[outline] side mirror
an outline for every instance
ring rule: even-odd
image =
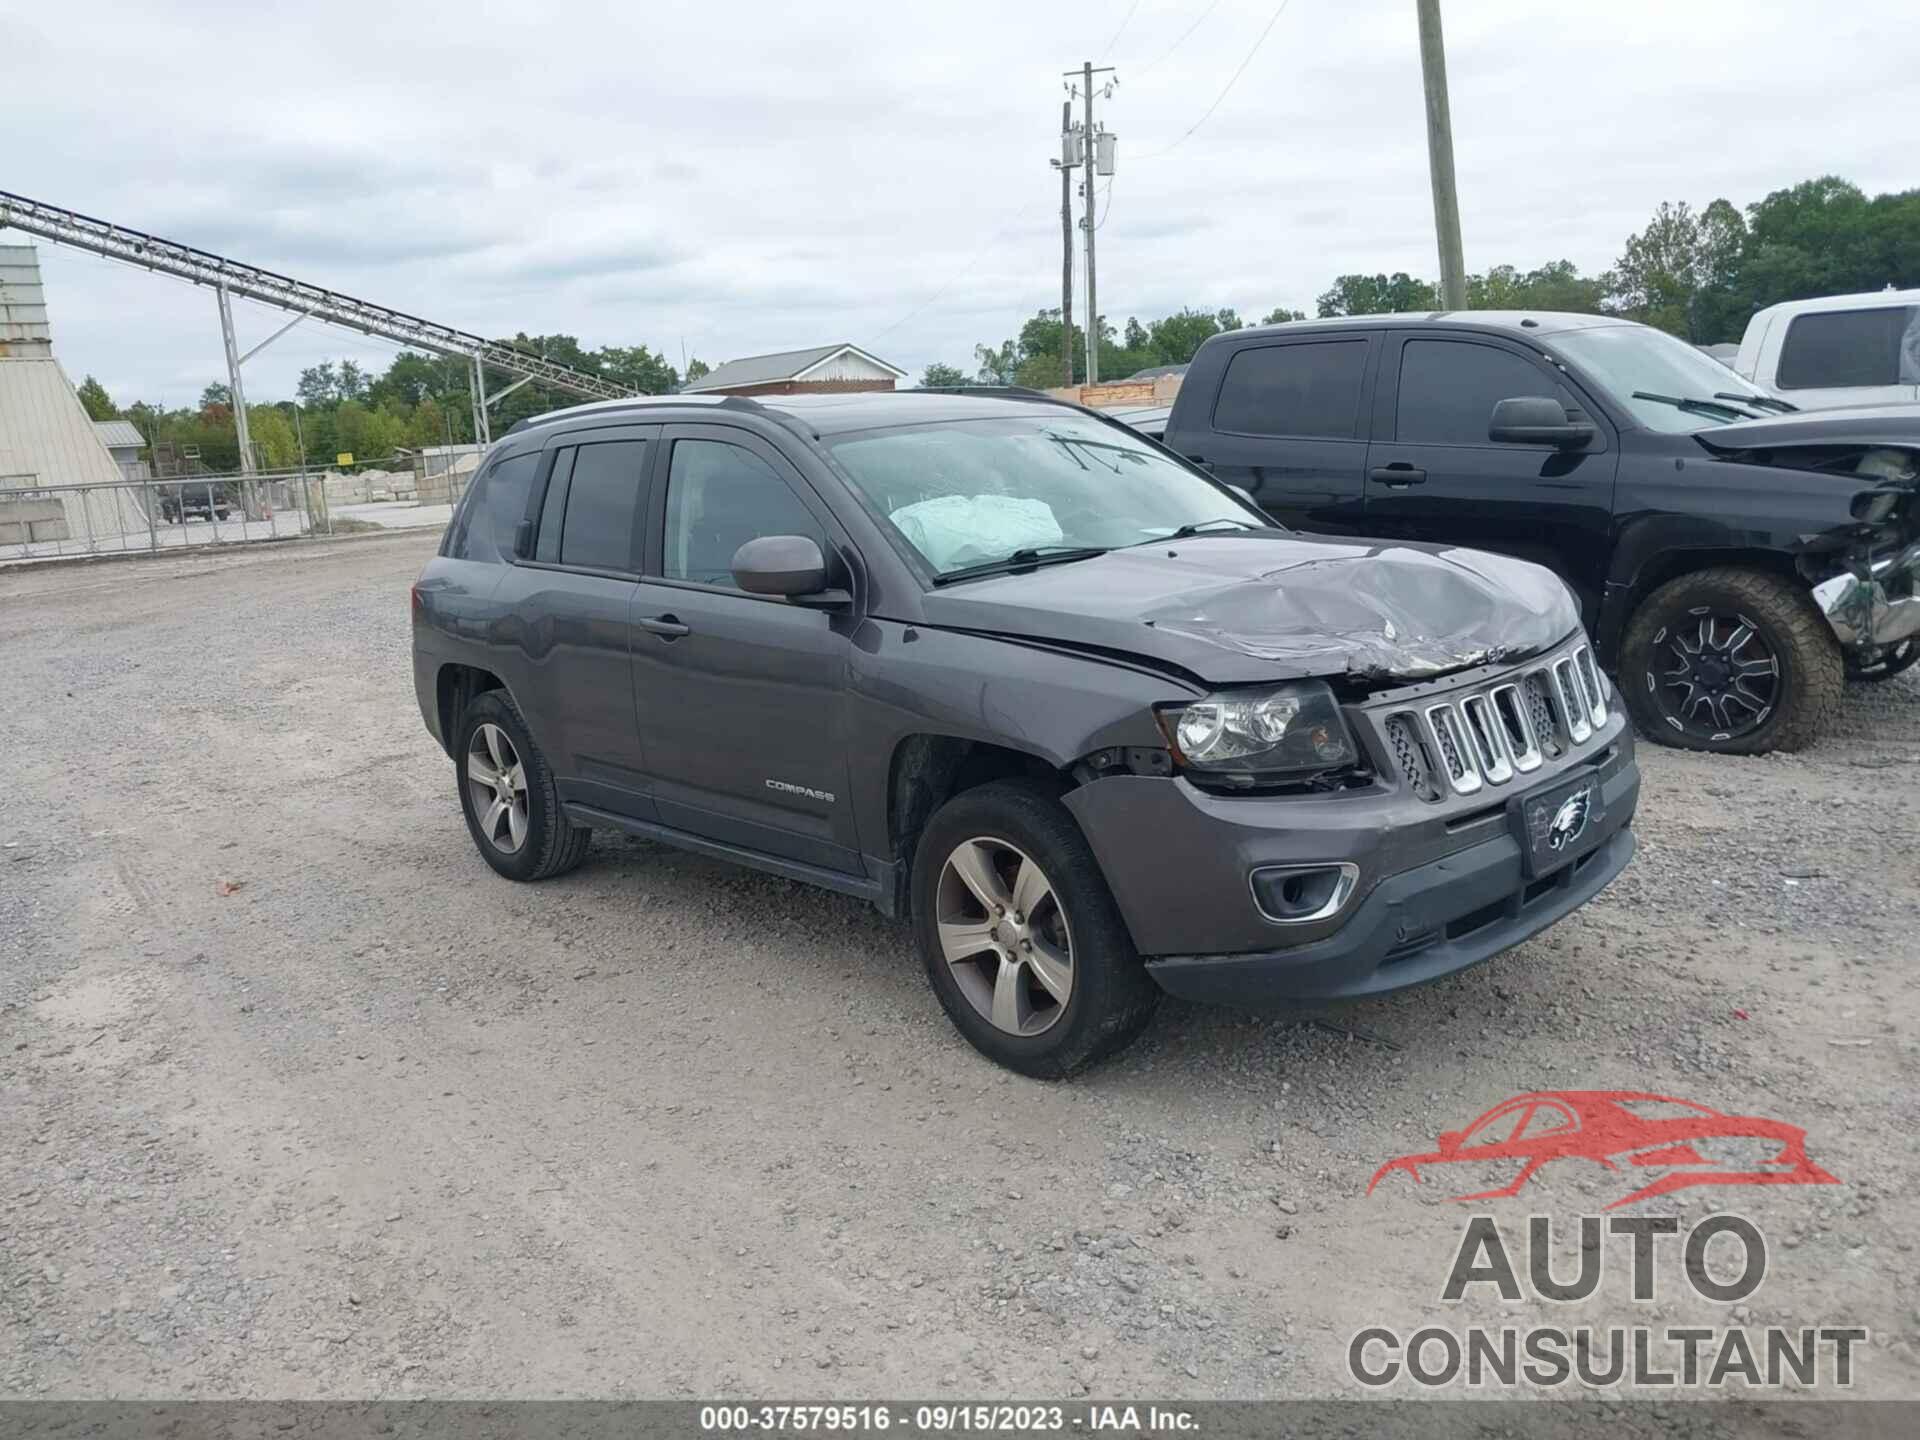
[[[827,564],[818,543],[810,537],[794,535],[761,536],[738,547],[730,566],[735,583],[747,593],[781,597],[820,608],[831,608],[851,602],[845,591],[827,589]]]
[[[1499,401],[1493,408],[1489,428],[1489,439],[1497,443],[1549,445],[1567,449],[1580,448],[1592,442],[1596,435],[1596,428],[1591,422],[1571,420],[1561,402],[1548,397],[1516,397]]]

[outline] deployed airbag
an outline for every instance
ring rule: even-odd
[[[890,520],[936,572],[997,560],[1023,548],[1061,544],[1064,536],[1050,506],[1041,500],[995,494],[951,495],[916,502],[891,512]]]

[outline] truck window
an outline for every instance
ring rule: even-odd
[[[1448,340],[1410,340],[1403,346],[1397,400],[1395,437],[1397,441],[1463,445],[1488,445],[1491,412],[1499,400],[1539,395],[1567,403],[1567,394],[1529,362],[1511,352],[1488,345]]]
[[[1244,434],[1348,439],[1355,438],[1368,341],[1356,338],[1321,342],[1283,344],[1241,350],[1230,359],[1215,406],[1213,421],[1215,430]]]
[[[1803,389],[1880,386],[1920,383],[1920,307],[1893,306],[1868,309],[1805,314],[1792,318],[1782,346],[1776,382],[1781,389]]]
[[[445,552],[449,558],[503,564],[511,555],[516,529],[523,519],[539,457],[536,450],[499,460],[486,468],[475,480],[473,491],[462,508]]]

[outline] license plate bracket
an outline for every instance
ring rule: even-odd
[[[1589,771],[1569,779],[1564,779],[1515,798],[1509,805],[1509,820],[1519,846],[1525,877],[1530,880],[1550,874],[1581,857],[1600,843],[1606,803],[1599,774]]]

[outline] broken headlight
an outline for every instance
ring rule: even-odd
[[[1269,777],[1320,772],[1353,765],[1359,753],[1330,688],[1324,682],[1299,682],[1269,689],[1215,694],[1198,701],[1159,710],[1156,716],[1180,765],[1202,772]]]

